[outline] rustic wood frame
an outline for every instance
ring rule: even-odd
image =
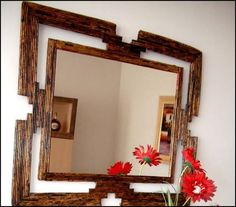
[[[48,114],[45,114],[45,110],[50,110],[50,106],[44,103],[49,101],[44,90],[39,88],[39,84],[36,79],[37,71],[38,37],[38,31],[39,23],[92,36],[101,38],[107,45],[107,50],[115,56],[119,56],[123,55],[127,58],[140,57],[140,51],[150,50],[183,60],[191,63],[189,75],[188,94],[187,103],[185,109],[177,108],[176,111],[175,121],[180,124],[175,130],[175,135],[184,147],[191,146],[197,147],[197,137],[190,136],[190,130],[188,130],[188,122],[192,121],[192,116],[197,116],[199,111],[201,83],[202,59],[202,52],[192,47],[168,38],[158,35],[143,31],[139,31],[137,40],[134,40],[130,43],[121,42],[123,37],[116,35],[116,24],[94,18],[72,13],[33,3],[22,2],[21,28],[20,51],[20,61],[18,85],[18,94],[23,95],[28,97],[29,104],[33,104],[33,113],[27,115],[27,120],[16,120],[13,172],[12,191],[12,205],[16,206],[55,205],[70,205],[72,206],[101,205],[101,199],[106,197],[108,192],[116,193],[116,196],[123,199],[121,205],[146,206],[164,206],[164,201],[162,195],[157,193],[136,193],[128,187],[131,181],[115,179],[108,179],[101,177],[97,178],[96,188],[87,193],[30,193],[30,186],[31,159],[32,147],[32,138],[38,127],[49,126],[49,121]],[[179,199],[181,204],[184,200],[182,193]],[[178,77],[180,82],[182,82],[182,72]],[[41,148],[45,150],[45,143],[42,142]],[[71,176],[66,180],[74,180]],[[146,181],[150,181],[147,176]],[[43,137],[45,132],[42,131]],[[178,143],[176,139],[175,145]],[[48,82],[45,86],[48,87]]]
[[[60,102],[72,104],[72,110],[70,120],[69,132],[63,132],[65,133],[55,131],[51,131],[51,137],[58,138],[69,139],[73,139],[74,137],[75,125],[76,119],[77,105],[78,99],[65,97],[55,96],[53,96],[53,103],[56,102]]]

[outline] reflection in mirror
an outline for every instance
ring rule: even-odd
[[[162,176],[166,177],[170,176],[171,163],[170,158],[172,154],[171,123],[173,119],[173,107],[176,90],[177,74],[122,62],[57,49],[56,70],[53,111],[56,130],[51,130],[51,144],[49,172],[99,174],[107,174],[107,169],[118,161],[127,162],[131,162],[133,166],[131,173],[128,175],[139,175],[140,165],[133,155],[134,148],[140,145],[145,147],[149,144],[153,146],[162,153],[163,162],[159,165],[150,167],[147,164],[142,171],[142,175],[149,176]],[[163,102],[163,97],[171,97],[172,102],[170,104],[165,98]],[[65,101],[60,104],[58,100],[55,96],[60,97]],[[69,100],[74,100],[78,104],[73,105]],[[73,133],[70,133],[70,128],[74,129]]]
[[[170,162],[171,144],[172,132],[174,113],[175,96],[160,96],[159,99],[158,117],[157,124],[157,129],[156,148],[161,155],[162,161],[162,163],[166,163]]]

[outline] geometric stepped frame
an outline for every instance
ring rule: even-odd
[[[200,101],[201,81],[202,59],[202,52],[192,47],[174,40],[165,37],[140,30],[138,34],[137,40],[133,40],[129,43],[122,42],[122,37],[116,34],[116,25],[110,22],[49,7],[33,3],[22,2],[21,27],[20,52],[20,60],[18,84],[18,94],[27,96],[29,104],[33,104],[33,113],[27,115],[27,120],[16,120],[13,170],[12,193],[12,205],[16,206],[55,205],[63,206],[64,205],[74,206],[101,205],[101,199],[106,197],[108,193],[115,193],[117,197],[122,199],[121,205],[128,206],[164,206],[164,202],[162,194],[154,193],[137,193],[129,188],[131,182],[106,180],[96,181],[96,189],[90,189],[89,193],[30,193],[30,180],[31,164],[32,142],[33,135],[36,131],[37,127],[47,126],[49,122],[44,112],[48,106],[45,104],[47,97],[44,90],[39,88],[39,84],[36,79],[37,75],[38,35],[38,31],[39,23],[100,38],[107,44],[107,50],[115,55],[124,55],[128,57],[140,57],[140,52],[149,50],[192,63],[190,65],[187,102],[185,109],[177,108],[175,118],[179,125],[174,131],[175,135],[182,144],[184,148],[190,146],[197,148],[197,137],[192,137],[188,128],[188,123],[192,121],[192,116],[198,116]],[[185,199],[184,195],[180,194],[179,200],[181,206]],[[182,74],[180,71],[178,79],[182,84]]]

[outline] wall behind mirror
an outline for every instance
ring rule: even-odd
[[[72,98],[78,100],[76,112],[74,136],[72,139],[68,139],[51,136],[50,172],[65,172],[78,173],[107,174],[107,169],[117,161],[131,162],[133,165],[130,175],[139,175],[140,165],[133,155],[134,148],[140,145],[145,146],[149,144],[158,148],[167,149],[167,153],[171,156],[170,146],[170,142],[160,142],[159,136],[160,128],[160,123],[157,118],[164,112],[159,110],[159,101],[162,96],[175,97],[176,89],[176,73],[167,72],[130,64],[61,50],[57,50],[56,71],[55,87],[54,96]],[[158,176],[170,176],[170,169],[171,165],[170,161],[166,161],[155,167],[145,167],[143,171],[142,175]],[[60,119],[57,111],[57,119]],[[53,112],[56,112],[55,107]]]
[[[234,2],[167,2],[126,2],[128,3],[118,2],[113,4],[109,4],[105,2],[93,2],[93,7],[90,2],[82,2],[76,1],[68,3],[68,2],[47,1],[39,3],[58,8],[98,17],[116,22],[118,26],[118,31],[125,39],[128,42],[135,37],[139,28],[144,28],[149,31],[153,31],[192,44],[198,48],[202,49],[208,58],[204,58],[204,63],[202,93],[200,117],[195,119],[191,127],[194,133],[198,135],[201,143],[200,150],[198,154],[199,159],[203,160],[208,172],[213,176],[219,187],[213,202],[224,205],[235,205],[235,186],[231,184],[234,183],[235,175],[234,170],[225,170],[222,173],[217,170],[220,164],[212,162],[212,156],[215,155],[215,151],[224,151],[224,153],[219,153],[217,159],[228,169],[232,166],[232,159],[236,151],[232,148],[235,144],[235,134],[234,129],[235,119],[231,112],[235,110],[234,97],[235,49],[234,50],[235,35],[235,15]],[[28,105],[26,97],[20,96],[16,93],[18,73],[19,53],[17,49],[19,45],[20,23],[20,12],[21,2],[13,2],[1,1],[2,28],[1,33],[2,42],[1,46],[2,50],[2,74],[1,78],[2,88],[2,122],[1,173],[2,177],[1,182],[1,205],[11,206],[12,161],[14,146],[13,142],[15,122],[16,119],[25,119],[27,113],[32,113],[32,105]],[[57,192],[62,189],[66,192],[75,191],[75,189],[81,187],[82,183],[68,182],[46,182],[37,180],[38,159],[32,159],[34,165],[33,169],[35,176],[31,183],[34,187],[34,192],[44,192],[50,190],[50,192]],[[34,139],[36,143],[34,149],[33,158],[39,154],[40,138],[40,129]],[[156,191],[156,189],[149,185],[140,187],[139,190],[142,191],[146,189]],[[41,75],[39,80],[42,88],[44,87],[44,83],[45,75]],[[44,52],[38,64],[46,60],[46,52]],[[221,119],[217,118],[218,108],[224,108],[220,115]],[[55,28],[49,32],[51,36],[55,36],[57,32]],[[120,15],[117,11],[118,6],[124,15]],[[41,72],[45,68],[45,64],[42,64]],[[219,82],[224,82],[224,88]],[[222,142],[222,137],[228,140]],[[59,188],[57,183],[63,184]],[[134,11],[139,12],[130,12],[130,8]],[[193,22],[197,23],[193,28]],[[200,205],[206,205],[203,201]],[[189,21],[185,20],[187,15]],[[179,159],[177,166],[181,163]],[[204,32],[206,28],[211,28]],[[77,35],[74,39],[79,39]],[[224,35],[224,41],[221,40]],[[20,105],[21,110],[18,110]]]

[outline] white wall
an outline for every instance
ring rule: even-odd
[[[158,2],[147,2],[68,2],[44,1],[39,3],[70,11],[111,21],[117,24],[117,31],[118,35],[122,35],[124,41],[129,42],[137,37],[138,30],[143,30],[159,34],[167,37],[172,38],[200,49],[203,53],[203,69],[201,99],[201,103],[199,117],[193,119],[190,127],[193,135],[199,136],[198,151],[198,156],[207,172],[209,177],[215,181],[218,188],[215,196],[212,201],[221,205],[234,205],[235,201],[235,125],[235,89],[235,19],[235,2]],[[1,114],[2,122],[1,133],[2,137],[1,142],[1,199],[2,205],[11,205],[11,188],[14,134],[15,119],[26,119],[26,112],[32,112],[32,106],[27,105],[27,99],[17,95],[18,64],[19,60],[20,20],[20,14],[21,2],[1,2],[1,53],[1,69],[2,107]],[[37,192],[43,192],[46,190],[57,191],[62,189],[71,191],[86,190],[88,185],[91,186],[91,183],[83,184],[62,182],[63,186],[59,188],[60,183],[56,182],[40,182],[36,180],[36,171],[33,171],[32,191]],[[156,189],[157,185],[146,185],[139,188],[142,191],[152,191]],[[36,143],[34,159],[38,159],[37,150],[39,139],[37,136]],[[39,74],[41,82],[41,88],[43,88],[43,81],[44,74]],[[92,44],[94,40],[86,39],[87,43]],[[98,47],[104,47],[99,42]],[[36,169],[37,165],[33,163],[33,167]],[[202,201],[199,205],[206,205]],[[56,35],[56,32],[52,32],[51,35]]]

